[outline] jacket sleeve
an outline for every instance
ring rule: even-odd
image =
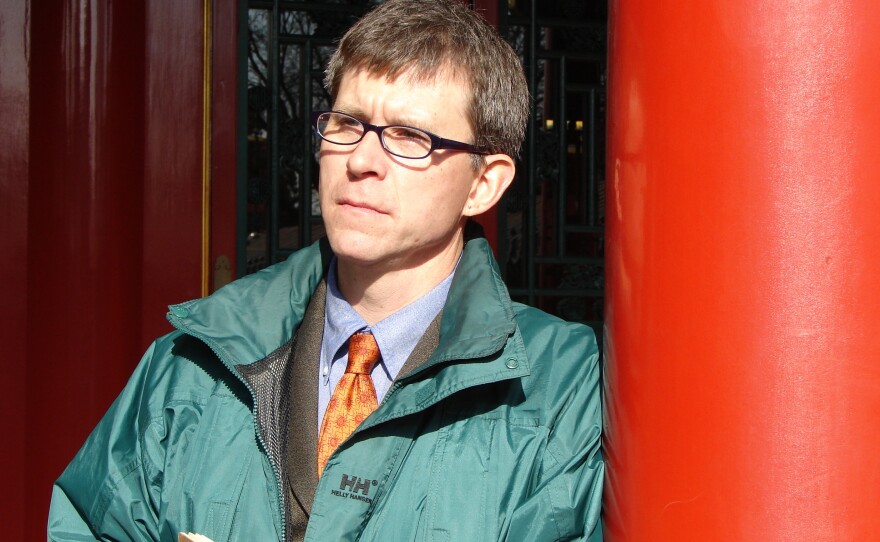
[[[126,386],[53,487],[48,524],[48,541],[116,540],[149,541],[159,540],[157,521],[158,488],[161,484],[161,472],[150,459],[151,451],[144,446],[142,437],[151,422],[151,417],[147,411],[147,381],[153,365],[156,345],[154,344],[146,353]],[[153,457],[162,451],[152,450]]]
[[[549,427],[549,436],[537,479],[531,494],[513,513],[507,541],[582,541],[597,542],[602,540],[602,527],[600,518],[604,472],[604,463],[601,450],[601,430],[602,424],[600,364],[598,349],[591,329],[571,324],[576,331],[553,345],[550,351],[544,354],[553,357],[553,368],[550,372],[548,389],[554,391],[548,394],[548,408],[556,414]]]

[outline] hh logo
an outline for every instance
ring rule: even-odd
[[[341,481],[339,488],[340,491],[349,491],[353,493],[361,493],[364,497],[369,496],[370,485],[375,486],[379,483],[375,480],[363,479],[353,476],[350,477],[346,474],[342,474]]]

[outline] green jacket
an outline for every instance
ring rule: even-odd
[[[524,540],[601,540],[600,513],[604,466],[600,450],[601,422],[598,350],[590,328],[562,321],[530,307],[511,302],[486,241],[468,240],[441,316],[438,347],[423,365],[396,380],[381,405],[330,458],[316,491],[308,523],[307,540],[455,541]],[[179,530],[201,533],[218,542],[284,540],[284,492],[277,453],[279,436],[260,421],[280,404],[258,398],[281,395],[257,390],[244,375],[270,358],[295,336],[313,292],[324,275],[330,254],[326,244],[316,243],[277,265],[237,281],[209,297],[171,307],[168,320],[179,330],[157,340],[148,350],[128,384],[54,486],[48,529],[49,540],[175,540]]]

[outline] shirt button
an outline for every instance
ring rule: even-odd
[[[506,362],[506,366],[510,369],[516,369],[518,365],[518,361],[514,358],[508,358]]]
[[[329,371],[329,368],[326,364],[323,368],[322,375],[326,377],[327,376]]]

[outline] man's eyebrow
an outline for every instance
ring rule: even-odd
[[[363,111],[355,107],[348,107],[343,105],[335,107],[334,110],[351,116],[359,119],[360,120],[366,120],[366,116]]]
[[[425,126],[424,124],[414,119],[405,117],[396,117],[392,120],[388,121],[386,125],[401,125],[428,131],[430,131],[430,128]],[[368,116],[359,108],[342,105],[337,107],[333,110],[347,114],[360,120],[365,122],[369,122]]]

